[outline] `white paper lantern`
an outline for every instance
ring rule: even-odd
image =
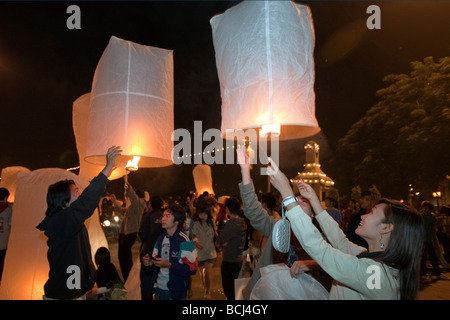
[[[197,194],[200,195],[204,192],[206,191],[210,194],[214,194],[213,186],[213,182],[211,172],[211,168],[209,165],[201,164],[195,167],[192,171]]]
[[[284,264],[272,264],[260,269],[261,277],[254,286],[250,296],[250,300],[329,300],[329,292],[313,277],[306,273],[299,274],[294,278],[291,276],[289,268]]]
[[[29,173],[22,173],[18,175],[18,183],[15,202],[13,208],[11,230],[0,289],[0,300],[41,300],[44,293],[44,285],[48,278],[49,266],[47,256],[47,238],[43,232],[35,228],[45,217],[45,212],[47,208],[46,195],[50,185],[64,179],[72,179],[81,191],[88,186],[88,182],[80,177],[63,169],[53,168],[34,170]],[[101,227],[97,210],[95,210],[92,216],[84,222],[88,232],[93,262],[95,253],[99,247],[109,247]]]
[[[88,122],[90,110],[90,93],[86,93],[73,102],[73,111],[72,116],[73,127],[80,164],[79,176],[89,181],[95,177],[103,170],[104,166],[102,165],[91,164],[85,160],[87,140]],[[123,177],[126,173],[125,168],[118,167],[109,175],[109,180],[114,180]]]
[[[15,194],[17,186],[17,178],[18,174],[23,173],[29,173],[30,171],[29,169],[21,166],[10,166],[12,167],[7,167],[2,169],[1,172],[1,176],[0,187],[8,189],[8,190],[10,194],[7,200],[8,202],[13,203],[15,202]]]
[[[279,140],[301,138],[315,134],[320,131],[315,115],[314,70],[313,52],[315,39],[311,14],[309,7],[288,1],[245,1],[210,19],[216,58],[216,63],[221,90],[222,104],[222,118],[221,131],[224,136],[228,130],[262,128],[261,132],[279,133]]]
[[[105,152],[111,145],[120,145],[123,151],[121,156],[116,161],[116,166],[123,167],[135,156],[140,156],[139,167],[160,167],[172,164],[171,152],[173,148],[171,137],[174,127],[173,105],[174,97],[173,62],[173,51],[141,45],[114,37],[112,37],[99,62],[94,76],[91,94],[91,104],[88,127],[88,140],[86,152],[86,160],[91,163],[105,165]]]

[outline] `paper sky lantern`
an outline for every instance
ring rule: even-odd
[[[102,165],[91,164],[85,160],[86,152],[87,138],[88,122],[90,107],[90,93],[86,93],[73,102],[73,115],[72,119],[74,132],[79,159],[80,167],[79,172],[79,176],[89,181],[95,177],[103,170],[104,166]],[[109,176],[109,180],[114,180],[123,177],[126,173],[124,168],[117,167]]]
[[[41,169],[25,174],[18,174],[18,184],[16,192],[16,199],[13,207],[11,232],[8,245],[0,290],[0,300],[41,300],[44,293],[43,287],[48,278],[49,266],[47,258],[47,237],[35,227],[44,219],[47,207],[46,198],[49,185],[65,179],[73,179],[81,191],[88,186],[88,182],[80,177],[63,169],[50,168]],[[109,247],[100,224],[97,209],[94,213],[85,223],[89,236],[93,261],[95,253],[100,246]]]
[[[19,173],[27,173],[31,171],[27,168],[19,166],[13,166],[11,167],[7,167],[2,169],[1,172],[1,176],[0,187],[8,189],[8,190],[10,194],[7,200],[11,203],[14,203],[15,199],[15,194],[17,186],[17,177]]]
[[[120,145],[123,151],[121,156],[116,161],[116,166],[123,167],[135,156],[140,156],[139,167],[160,167],[172,164],[171,154],[174,142],[170,139],[174,129],[173,107],[174,103],[173,51],[138,44],[112,36],[97,66],[94,77],[91,94],[91,103],[88,127],[88,139],[86,151],[86,161],[96,164],[104,165],[106,150],[113,145]]]
[[[250,300],[329,300],[329,292],[313,277],[306,273],[299,274],[295,279],[290,275],[289,266],[278,264],[273,264],[260,268],[261,277],[254,286],[250,296]]]
[[[211,172],[211,169],[209,165],[201,164],[195,167],[192,172],[196,189],[197,194],[200,195],[204,192],[206,191],[210,194],[214,194],[213,188],[212,184],[213,184]]]
[[[124,285],[127,290],[127,300],[141,300],[141,282],[140,278],[141,266],[140,258],[136,257],[133,264],[132,268]]]
[[[245,1],[210,19],[216,58],[216,64],[220,83],[222,102],[222,120],[221,129],[223,136],[229,130],[261,128],[260,135],[266,136],[268,132],[279,134],[279,140],[301,138],[315,134],[320,131],[315,115],[314,70],[313,54],[315,37],[310,9],[306,6],[286,1]]]

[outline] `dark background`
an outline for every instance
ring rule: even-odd
[[[97,64],[112,35],[141,44],[174,50],[175,84],[175,128],[193,129],[194,120],[202,121],[204,131],[210,128],[221,128],[221,100],[209,19],[239,2],[235,1],[206,1],[86,2],[68,2],[0,1],[0,107],[1,113],[0,168],[11,166],[24,166],[32,170],[51,167],[70,168],[79,165],[72,125],[72,103],[80,96],[91,91],[92,78]],[[432,56],[437,59],[450,54],[450,1],[306,1],[298,3],[309,5],[313,15],[316,39],[315,57],[316,75],[316,116],[322,131],[317,136],[280,143],[280,167],[290,179],[303,169],[304,157],[304,144],[312,138],[321,145],[320,157],[323,171],[333,179],[334,172],[327,166],[337,142],[366,111],[377,102],[375,92],[386,85],[381,79],[388,74],[410,73],[410,62]],[[164,168],[142,169],[130,175],[130,181],[135,187],[147,190],[150,194],[171,195],[185,194],[194,189],[192,174],[193,165],[174,165]],[[239,165],[212,165],[215,195],[238,193],[240,174]],[[81,10],[81,30],[70,30],[66,28],[67,6],[77,4]],[[381,30],[367,30],[367,6],[377,4],[381,10]],[[257,189],[267,189],[266,178],[254,170],[253,175]],[[113,191],[121,189],[124,181],[113,181],[108,188]],[[335,185],[339,190],[339,180]]]

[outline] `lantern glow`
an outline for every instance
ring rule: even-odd
[[[259,133],[261,138],[262,136],[263,138],[267,137],[269,133],[272,134],[274,134],[278,136],[280,135],[281,127],[279,124],[265,124],[267,125],[262,125],[262,127]]]
[[[13,211],[11,230],[0,289],[0,300],[42,300],[44,292],[44,284],[48,280],[49,266],[47,255],[48,249],[47,238],[43,232],[39,231],[36,227],[44,218],[47,207],[46,196],[49,186],[55,182],[67,179],[72,179],[82,192],[90,184],[87,180],[63,169],[53,168],[46,168],[18,174],[16,196]],[[88,231],[92,260],[94,261],[96,250],[101,247],[108,247],[108,243],[99,221],[98,212],[96,208],[93,215],[84,222]]]
[[[93,164],[105,165],[105,152],[111,145],[119,145],[123,151],[116,161],[116,165],[123,168],[128,166],[127,161],[136,156],[140,157],[139,166],[144,167],[161,167],[171,165],[172,161],[171,153],[173,148],[173,142],[171,136],[174,129],[174,119],[173,110],[174,102],[173,51],[134,43],[112,36],[96,68],[92,86],[88,127],[88,141],[85,160]]]
[[[131,171],[137,171],[138,169],[138,164],[140,160],[141,157],[139,156],[133,156],[133,159],[128,161],[125,167],[126,170]]]
[[[210,194],[214,194],[213,185],[212,175],[211,172],[211,168],[209,165],[201,164],[195,167],[192,171],[193,176],[197,194],[201,194],[206,191]]]
[[[97,165],[85,161],[88,129],[88,123],[90,108],[90,99],[91,95],[90,93],[86,93],[73,102],[72,123],[80,165],[79,176],[89,181],[98,175],[104,167],[103,165]],[[117,167],[107,179],[111,180],[119,179],[125,175],[125,169]]]
[[[259,137],[268,137],[268,132],[279,135],[279,140],[303,138],[317,133],[321,130],[315,117],[315,100],[314,83],[315,79],[313,54],[315,38],[310,8],[290,1],[244,1],[230,8],[223,13],[215,16],[210,20],[216,59],[216,65],[221,89],[222,107],[221,133],[227,139],[232,139],[234,131],[248,129],[262,128]]]
[[[15,194],[17,186],[17,178],[19,174],[24,173],[29,173],[30,171],[29,169],[24,167],[18,166],[14,166],[10,167],[2,168],[1,173],[0,187],[7,188],[10,193],[9,197],[8,197],[7,201],[11,203],[14,203],[15,199]]]

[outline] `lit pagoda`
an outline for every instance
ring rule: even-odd
[[[330,188],[334,186],[334,181],[330,178],[321,170],[319,160],[319,145],[314,141],[308,141],[304,147],[306,154],[306,162],[303,171],[298,173],[298,175],[291,180],[291,182],[302,179],[314,189],[319,198],[322,202],[326,196],[326,191]],[[294,189],[297,190],[297,188],[294,183]]]

